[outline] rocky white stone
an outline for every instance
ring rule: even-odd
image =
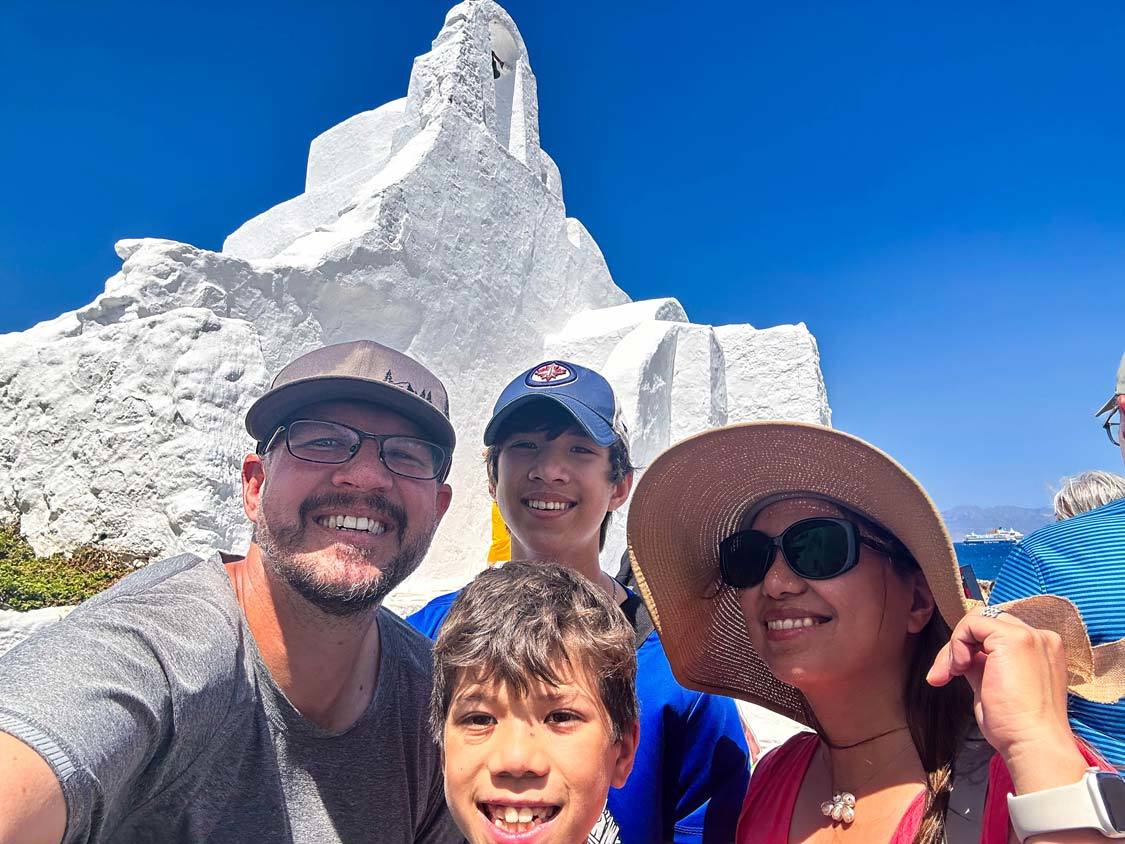
[[[758,747],[758,759],[770,750],[782,744],[797,732],[808,731],[808,727],[765,708],[745,701],[737,700],[736,705],[743,725],[752,735]]]
[[[72,608],[68,607],[53,607],[26,612],[19,612],[8,610],[0,610],[0,656],[4,653],[40,629],[56,622],[65,616]]]
[[[438,591],[459,586],[483,565],[489,538],[489,501],[480,455],[482,430],[498,392],[518,371],[551,356],[598,367],[619,390],[632,431],[634,456],[643,466],[674,441],[714,425],[763,417],[830,421],[815,339],[803,325],[764,329],[694,325],[674,298],[633,303],[614,283],[598,245],[578,220],[566,217],[560,171],[540,145],[536,82],[522,38],[510,17],[490,0],[470,0],[451,9],[430,51],[416,58],[406,97],[350,118],[312,141],[304,192],[247,221],[227,238],[221,254],[162,239],[125,240],[116,246],[124,264],[92,304],[23,332],[0,336],[0,516],[16,517],[38,553],[65,550],[86,542],[153,555],[244,549],[250,535],[239,499],[239,459],[252,446],[242,427],[243,412],[283,364],[314,346],[370,337],[408,352],[438,373],[449,389],[460,446],[453,465],[454,503],[423,566],[390,603],[408,609]],[[614,570],[624,547],[624,519],[616,519],[602,564]]]
[[[805,421],[829,425],[831,418],[824,381],[820,371],[818,346],[804,323],[758,330],[746,325],[717,326],[714,333],[722,349],[727,390],[727,412],[730,422],[769,418]]]

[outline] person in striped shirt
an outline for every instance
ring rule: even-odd
[[[1125,497],[1125,476],[1099,470],[1092,470],[1065,479],[1060,490],[1054,495],[1053,508],[1057,522],[1103,506]]]
[[[1094,646],[1125,637],[1125,498],[1039,529],[1025,538],[1010,554],[997,576],[990,597],[990,603],[995,604],[1035,594],[1054,594],[1070,599],[1081,613]],[[1125,700],[1114,704],[1099,704],[1071,696],[1068,703],[1068,712],[1073,730],[1120,770],[1125,770]],[[1120,420],[1125,407],[1125,360],[1123,356],[1117,375],[1115,391],[1097,413],[1098,418],[1108,414],[1104,427],[1113,445],[1121,447]]]

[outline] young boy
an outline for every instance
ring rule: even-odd
[[[604,592],[577,573],[542,562],[515,562],[481,573],[456,599],[434,647],[434,681],[430,706],[430,726],[442,751],[446,800],[457,825],[471,844],[505,844],[516,841],[543,844],[617,844],[617,829],[605,808],[609,788],[624,784],[632,765],[639,732],[635,688],[636,664],[631,627]]]
[[[550,559],[599,585],[634,626],[637,655],[641,737],[632,774],[624,786],[611,789],[608,808],[620,827],[623,844],[650,844],[655,841],[698,842],[731,842],[749,776],[746,741],[733,701],[687,690],[676,683],[660,642],[639,598],[600,569],[599,555],[611,515],[628,498],[633,478],[625,430],[613,389],[599,373],[564,361],[548,361],[523,373],[504,389],[484,433],[489,486],[510,532],[513,559]],[[440,596],[407,620],[422,632],[435,638],[457,593]]]

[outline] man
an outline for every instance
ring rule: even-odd
[[[1053,509],[1056,520],[1061,521],[1100,507],[1125,497],[1125,476],[1101,470],[1091,470],[1063,479],[1061,487],[1053,499]]]
[[[77,608],[65,621],[12,649],[0,662],[0,842],[440,842],[460,840],[444,805],[440,765],[425,719],[432,675],[429,643],[379,604],[419,563],[451,498],[445,481],[455,440],[441,381],[414,360],[376,343],[361,341],[316,349],[288,365],[246,415],[246,427],[259,445],[242,465],[243,508],[255,528],[245,559],[177,557],[152,564]]]
[[[658,635],[640,599],[602,570],[598,560],[611,516],[627,499],[633,479],[627,436],[613,388],[598,372],[564,361],[547,361],[521,374],[503,390],[484,433],[489,486],[511,535],[511,559],[554,561],[599,585],[613,603],[618,604],[634,628],[638,663],[637,690],[640,706],[640,742],[628,782],[610,791],[608,805],[624,844],[648,844],[655,841],[698,842],[731,842],[749,776],[746,741],[733,701],[688,690],[676,683]],[[422,632],[435,638],[458,593],[439,596],[407,620]]]
[[[1079,608],[1094,646],[1125,637],[1125,498],[1037,530],[1022,541],[1011,553],[998,574],[990,596],[990,603],[994,604],[1036,594],[1055,594],[1069,599]],[[1098,704],[1071,695],[1068,702],[1068,712],[1074,733],[1088,742],[1119,770],[1125,770],[1125,702]],[[1125,408],[1125,360],[1123,356],[1117,375],[1115,391],[1097,413],[1097,417],[1109,414],[1104,426],[1114,445],[1121,446],[1119,427],[1121,415]]]

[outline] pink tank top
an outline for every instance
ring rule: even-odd
[[[745,798],[736,833],[736,844],[787,844],[794,809],[799,790],[819,743],[818,737],[811,733],[800,733],[764,756],[755,769]],[[982,822],[981,844],[1007,844],[1009,823],[1006,795],[1014,790],[1010,775],[1000,756],[994,753],[989,765],[989,783]],[[911,803],[902,818],[889,844],[911,844],[920,825],[925,807],[926,794],[923,790]],[[1090,764],[1108,771],[1114,770],[1080,742],[1078,747]]]
[[[755,769],[745,798],[736,833],[737,844],[787,844],[794,809],[799,790],[819,743],[818,737],[812,733],[799,733],[782,745],[764,756]],[[926,795],[922,792],[911,804],[891,840],[891,844],[910,844],[920,822]]]

